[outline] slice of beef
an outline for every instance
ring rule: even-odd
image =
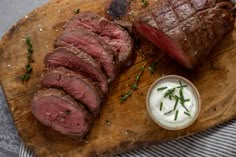
[[[124,29],[115,23],[108,20],[94,13],[90,12],[84,12],[74,16],[71,20],[66,23],[65,28],[67,30],[77,30],[82,28],[92,32],[98,35],[98,37],[113,47],[113,49],[117,52],[120,63],[125,66],[130,66],[130,62],[129,61],[133,54],[133,41],[128,32]]]
[[[155,6],[145,12],[141,13],[136,19],[134,24],[137,31],[153,43],[159,48],[179,63],[188,68],[192,68],[200,61],[205,58],[213,48],[222,38],[226,33],[233,29],[234,25],[234,18],[231,9],[233,7],[233,3],[227,0],[222,0],[218,1],[214,0],[209,1],[203,0],[193,0],[189,1],[181,0],[180,1],[174,0],[159,0]]]
[[[99,114],[101,108],[101,104],[103,99],[103,97],[102,93],[99,88],[96,88],[93,82],[82,75],[69,70],[62,67],[58,67],[60,68],[53,69],[48,72],[44,74],[43,78],[41,82],[43,87],[48,87],[61,88],[76,99],[77,100],[84,104],[95,117]]]
[[[114,81],[119,71],[119,63],[117,59],[117,57],[115,53],[108,44],[105,43],[101,40],[97,38],[95,34],[89,33],[86,31],[81,29],[79,30],[74,30],[68,31],[62,34],[57,40],[55,44],[57,46],[61,47],[65,46],[65,47],[69,46],[73,46],[83,51],[99,61],[102,65],[106,73],[109,77],[109,82]]]
[[[61,90],[55,89],[43,89],[35,93],[32,102],[32,112],[35,117],[42,123],[47,126],[52,128],[57,131],[63,134],[72,136],[76,136],[82,139],[83,138],[87,135],[90,130],[93,123],[93,119],[91,115],[87,112],[83,106]]]
[[[101,68],[100,64],[94,59],[90,56],[82,51],[75,48],[73,48],[59,47],[52,52],[48,54],[45,58],[44,62],[47,68],[51,68],[64,67],[78,73],[81,73],[87,77],[92,79],[97,82],[103,93],[107,93],[108,89],[108,82],[106,77],[102,71]]]

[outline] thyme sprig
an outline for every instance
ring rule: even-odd
[[[141,76],[143,73],[145,69],[146,63],[142,66],[141,67],[138,74],[136,76],[135,74],[135,79],[134,84],[133,82],[130,88],[132,88],[127,92],[126,93],[121,95],[120,100],[121,103],[125,102],[132,94],[134,91],[138,89],[138,84],[140,80]]]
[[[159,62],[158,60],[154,60],[156,61],[152,62],[148,69],[149,69],[150,73],[152,74],[156,71],[156,67]]]
[[[146,64],[144,64],[140,69],[139,73],[136,75],[135,76],[135,82],[131,85],[131,89],[136,90],[138,89],[138,84],[140,80],[141,76],[144,71],[145,67]]]
[[[146,0],[141,0],[142,4],[143,2],[142,7],[147,7],[149,4],[150,3]]]
[[[128,98],[128,97],[132,95],[133,91],[131,90],[130,90],[124,94],[122,94],[120,99],[121,103],[125,102]]]
[[[79,8],[74,10],[74,14],[79,14],[80,13],[80,9]]]
[[[33,62],[32,55],[34,51],[33,48],[32,42],[29,36],[28,36],[25,38],[26,42],[28,48],[26,49],[28,50],[27,57],[27,64],[25,66],[25,74],[21,75],[20,78],[21,81],[26,82],[30,79],[30,75],[32,71],[33,67],[32,69],[31,63]]]

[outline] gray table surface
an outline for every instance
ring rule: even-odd
[[[188,137],[184,139],[160,145],[158,147],[154,146],[127,153],[123,155],[117,155],[122,157],[133,156],[139,157],[154,156],[182,156],[192,156],[216,156],[218,157],[227,156],[231,157],[236,156],[236,118],[234,120],[219,126],[196,135]],[[0,157],[15,157],[19,156],[20,146],[21,141],[18,135],[8,108],[6,102],[6,100],[3,94],[0,94]],[[47,2],[47,0],[0,0],[0,37],[19,19],[23,17],[33,9]],[[21,152],[24,151],[21,147]],[[1,86],[0,91],[2,91]]]

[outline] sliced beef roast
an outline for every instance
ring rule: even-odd
[[[65,46],[65,47],[69,46],[73,46],[83,51],[98,60],[102,65],[106,73],[109,77],[109,81],[114,81],[119,70],[119,63],[117,57],[115,53],[109,45],[105,43],[101,40],[97,38],[96,34],[89,33],[86,31],[81,29],[79,30],[75,30],[67,31],[60,36],[57,40],[55,44],[57,46],[61,47]]]
[[[161,0],[156,2],[156,5],[142,13],[136,18],[135,27],[137,31],[178,62],[184,66],[188,68],[192,68],[197,64],[199,60],[206,57],[212,49],[222,38],[226,33],[233,29],[234,25],[234,18],[231,12],[231,8],[233,7],[233,3],[228,0],[219,0],[221,1],[213,0],[208,1],[204,0],[193,0],[189,1],[183,0]]]
[[[32,103],[32,112],[35,117],[42,123],[46,125],[63,134],[67,135],[76,136],[82,138],[87,135],[87,134],[90,130],[93,122],[93,119],[91,115],[86,111],[82,105],[77,102],[72,98],[68,95],[63,92],[63,91],[55,89],[42,89],[44,90],[39,90],[34,96]]]
[[[82,28],[92,32],[98,35],[98,37],[113,47],[113,49],[117,52],[120,63],[123,65],[129,66],[131,64],[130,59],[132,59],[133,49],[133,41],[128,32],[124,29],[115,23],[111,22],[104,18],[91,12],[84,12],[74,16],[71,20],[66,23],[65,28],[67,30],[77,30]]]
[[[62,67],[58,67],[60,68],[53,69],[48,72],[43,76],[42,85],[45,87],[50,87],[61,88],[65,91],[70,95],[74,97],[74,98],[82,103],[92,112],[94,116],[97,116],[100,111],[103,96],[99,88],[96,88],[95,84],[90,80],[86,78],[82,75],[73,72]]]
[[[71,48],[59,47],[45,57],[45,61],[44,61],[47,68],[51,68],[64,67],[73,71],[81,73],[87,77],[92,79],[97,82],[101,89],[104,93],[107,93],[108,89],[108,82],[106,77],[102,71],[101,68],[100,64],[94,59],[90,56],[82,51],[75,48]]]

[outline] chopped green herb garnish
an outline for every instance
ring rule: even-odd
[[[173,110],[176,110],[178,103],[179,99],[176,95],[175,97],[176,101],[175,100],[175,105]]]
[[[188,113],[189,111],[183,103],[180,104],[185,108],[185,109]]]
[[[183,89],[182,87],[179,91],[180,97],[180,102],[183,107],[184,107],[187,112],[189,112],[189,111],[184,104],[185,102],[185,100],[183,94]],[[187,100],[188,100],[188,99],[187,98]]]
[[[187,102],[191,100],[189,99],[184,98],[184,91],[183,93],[184,88],[188,86],[189,85],[184,85],[180,80],[179,82],[179,86],[174,88],[169,89],[167,88],[169,87],[161,87],[157,89],[157,91],[162,90],[168,89],[166,92],[165,90],[164,97],[165,98],[169,98],[173,103],[173,98],[175,102],[174,105],[173,110],[172,110],[168,112],[164,113],[164,115],[167,115],[173,112],[173,111],[175,112],[175,116],[174,120],[176,121],[178,118],[179,110],[177,108],[178,104],[180,103],[182,107],[187,111],[183,113],[187,115],[187,116],[191,116],[191,115],[188,109],[185,105],[185,102]],[[160,111],[162,107],[161,105],[163,105],[161,101],[160,107]],[[176,94],[178,90],[178,94],[175,95],[175,92]]]
[[[189,99],[185,99],[184,102],[189,102],[191,100]]]
[[[160,105],[160,111],[162,111],[163,106],[163,102],[161,102]]]
[[[190,117],[191,117],[191,114],[187,112],[184,112],[184,114],[185,114]]]
[[[172,110],[167,112],[163,115],[171,114],[170,113],[174,111]]]
[[[156,60],[152,63],[151,64],[148,69],[149,69],[149,70],[151,73],[152,75],[156,70],[156,65],[158,64],[158,60]]]
[[[167,89],[169,87],[161,87],[156,90],[159,91]]]
[[[183,85],[176,87],[177,88],[184,88],[189,86],[187,85]]]
[[[165,93],[164,97],[167,97],[173,95],[173,94],[175,90],[175,88],[169,90]]]
[[[177,110],[175,114],[175,120],[174,118],[175,122],[177,120],[179,111]]]
[[[132,91],[130,89],[128,92],[122,95],[120,99],[121,103],[122,103],[128,99],[128,97],[132,95]]]
[[[181,85],[175,88],[181,88],[181,89],[189,86],[187,85],[183,85],[181,81],[179,79],[179,84]]]
[[[76,14],[80,13],[80,9],[75,9],[77,10],[74,10],[75,15]]]
[[[182,87],[179,91],[180,97],[180,103],[184,103],[184,99],[185,101],[183,94],[183,89]]]

